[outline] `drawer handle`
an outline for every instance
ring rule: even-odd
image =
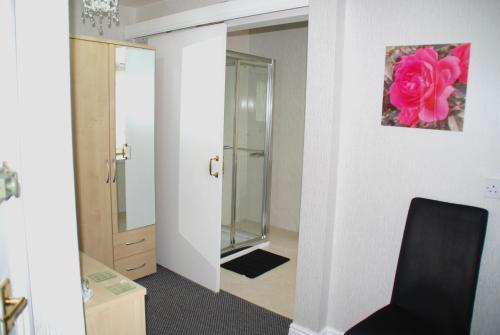
[[[139,266],[132,268],[127,268],[126,271],[128,272],[136,270],[142,268],[146,266],[146,263],[144,263]]]
[[[142,238],[142,239],[132,242],[128,242],[124,244],[127,246],[133,245],[141,243],[145,241],[145,238]]]

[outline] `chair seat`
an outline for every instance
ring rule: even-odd
[[[407,312],[395,305],[390,304],[377,311],[362,321],[345,333],[345,335],[443,335],[421,320],[417,319]]]

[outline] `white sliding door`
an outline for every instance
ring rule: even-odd
[[[159,264],[216,292],[219,290],[220,278],[221,214],[222,188],[222,167],[224,112],[226,40],[227,29],[225,24],[212,25],[167,33],[150,37],[148,43],[157,48],[156,121],[155,129],[156,189],[157,254]],[[212,176],[209,172],[210,159],[219,156],[219,161],[212,160]]]

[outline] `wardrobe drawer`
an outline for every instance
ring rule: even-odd
[[[151,225],[143,228],[137,229],[122,233],[115,234],[113,237],[114,243],[114,261],[118,260],[137,254],[142,253],[155,248],[155,225]]]
[[[135,255],[115,261],[114,269],[128,278],[133,280],[156,272],[156,254],[154,249],[140,254]]]

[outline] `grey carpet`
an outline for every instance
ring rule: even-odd
[[[148,335],[210,335],[214,334],[219,335],[287,335],[291,320],[250,303],[226,292],[221,291],[218,295],[158,265],[157,273],[138,280],[137,282],[147,288],[148,294],[146,298],[146,314]]]

